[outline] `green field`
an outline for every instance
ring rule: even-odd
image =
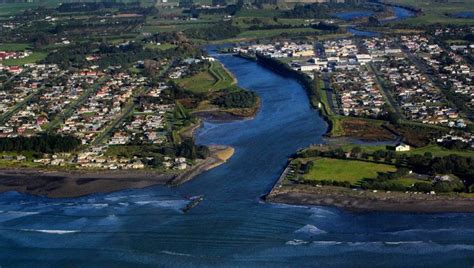
[[[146,48],[162,50],[164,51],[165,50],[176,48],[177,46],[172,44],[166,43],[165,43],[158,45],[152,44],[148,44],[145,46]]]
[[[432,144],[434,145],[430,145],[423,147],[417,148],[413,148],[407,152],[399,152],[396,154],[418,155],[422,155],[427,152],[431,153],[433,156],[438,157],[447,156],[452,154],[466,157],[474,157],[474,151],[464,150],[450,150],[442,147],[438,145]],[[363,151],[368,153],[372,153],[378,150],[386,150],[386,145],[379,145],[375,146],[369,145],[367,146],[360,146]],[[342,146],[342,150],[349,151],[356,146],[351,144]]]
[[[265,17],[269,18],[276,17],[281,17],[282,12],[278,10],[272,9],[243,9],[236,13],[236,15],[239,17]]]
[[[421,8],[424,14],[421,16],[403,21],[399,23],[416,24],[430,24],[434,23],[449,24],[474,24],[474,19],[468,19],[456,18],[448,15],[459,12],[463,12],[474,11],[474,0],[452,1],[448,1],[444,2],[433,0],[386,0],[383,2],[405,5],[414,7]]]
[[[318,158],[313,161],[313,165],[309,172],[303,176],[305,180],[314,180],[318,181],[322,180],[347,181],[354,185],[355,185],[361,180],[365,178],[376,178],[379,172],[392,172],[396,171],[396,167],[392,165],[380,164],[360,161],[352,160],[344,160],[328,158]]]
[[[35,52],[31,54],[31,55],[24,58],[18,59],[8,59],[1,62],[3,65],[10,66],[22,65],[30,63],[36,63],[44,59],[47,55],[47,53],[41,52]]]
[[[204,93],[217,90],[226,89],[234,85],[235,81],[233,77],[224,68],[220,63],[216,62],[212,62],[207,70],[194,75],[190,77],[184,78],[179,80],[178,84],[188,90],[198,93]]]
[[[49,1],[43,1],[24,3],[4,3],[0,4],[0,16],[8,16],[20,13],[27,9],[33,9],[41,6],[46,7],[56,7],[61,2],[52,0],[47,0]]]
[[[318,34],[319,32],[320,31],[310,28],[285,28],[281,29],[277,29],[261,30],[256,30],[244,31],[236,37],[241,38],[266,38],[275,37],[280,35],[284,33],[293,34],[301,33],[310,34]]]
[[[0,43],[0,51],[23,51],[27,49],[31,49],[31,48],[30,44],[24,43]]]

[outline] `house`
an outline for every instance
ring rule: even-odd
[[[403,152],[410,151],[410,146],[406,144],[401,143],[399,144],[398,144],[394,146],[387,146],[387,149],[392,150],[398,152]]]

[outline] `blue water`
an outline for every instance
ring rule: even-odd
[[[415,13],[407,9],[399,7],[392,7],[394,14],[393,18],[384,19],[379,22],[384,23],[395,22],[407,19],[415,16]],[[378,32],[361,30],[354,27],[348,27],[347,30],[349,32],[356,36],[367,37],[375,37],[381,35]],[[367,17],[373,15],[373,13],[369,11],[365,12],[365,13],[372,13],[365,16]],[[359,13],[363,14],[364,12],[360,12]],[[358,12],[354,12],[354,13],[358,13]]]
[[[466,11],[464,12],[458,12],[453,15],[456,17],[461,18],[474,19],[474,11]]]
[[[369,37],[375,37],[380,35],[380,33],[372,31],[366,31],[357,29],[353,27],[348,27],[347,30],[349,32],[356,36]]]
[[[394,12],[394,18],[386,19],[387,20],[382,20],[383,23],[398,21],[410,18],[416,16],[414,12],[404,8],[398,7],[392,7],[392,8]]]
[[[186,266],[279,267],[375,266],[410,267],[472,267],[474,263],[474,214],[447,214],[427,215],[387,213],[352,213],[329,207],[294,206],[262,203],[259,198],[270,189],[284,167],[288,157],[298,149],[321,141],[327,125],[311,108],[303,88],[294,80],[280,76],[250,61],[230,56],[217,56],[239,80],[239,85],[254,91],[261,97],[262,107],[255,119],[221,124],[207,122],[197,133],[198,142],[204,144],[228,144],[236,149],[235,155],[226,163],[177,188],[159,186],[72,199],[49,199],[13,193],[0,194],[0,267],[165,267]],[[180,210],[189,202],[187,196],[205,195],[204,201],[184,215]]]
[[[371,11],[352,11],[350,12],[341,12],[335,13],[332,15],[340,19],[348,21],[351,20],[358,19],[366,17],[369,17],[375,14]]]

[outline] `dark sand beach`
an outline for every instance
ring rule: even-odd
[[[126,189],[141,188],[159,184],[176,186],[189,180],[203,172],[219,165],[223,163],[231,157],[233,153],[233,148],[224,146],[210,146],[211,154],[209,157],[203,160],[199,160],[190,168],[182,173],[161,173],[151,170],[116,170],[112,171],[106,170],[100,171],[80,170],[62,171],[31,169],[4,169],[0,170],[0,192],[13,191],[41,196],[45,196],[53,198],[66,198],[77,197],[97,193],[107,193]]]
[[[331,206],[340,208],[351,211],[356,211],[360,212],[373,211],[406,212],[423,213],[464,212],[474,212],[474,198],[456,196],[440,195],[437,194],[433,195],[422,193],[388,192],[377,192],[357,190],[353,190],[348,188],[327,186],[319,187],[303,185],[277,185],[273,189],[264,199],[269,202],[302,205],[310,205]]]

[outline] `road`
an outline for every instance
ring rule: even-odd
[[[392,110],[393,111],[398,114],[399,118],[405,118],[402,111],[401,110],[389,89],[385,87],[385,84],[380,75],[376,70],[372,64],[372,63],[367,64],[369,71],[370,71],[374,74],[375,80],[378,86],[381,90],[381,94],[385,97],[384,98],[390,106]]]
[[[427,76],[431,83],[437,87],[443,92],[444,86],[435,75],[433,71],[427,64],[423,62],[405,47],[400,47],[409,60]],[[474,121],[474,113],[470,112],[469,113],[465,113],[463,111],[462,107],[458,107],[445,95],[446,99],[448,102],[449,106],[457,108],[460,112],[463,112],[466,119],[467,117],[470,121]]]
[[[324,73],[323,78],[324,85],[324,89],[322,90],[325,90],[327,97],[327,101],[331,110],[333,114],[340,114],[340,108],[337,103],[336,96],[336,95],[331,87],[329,75],[328,73]]]

